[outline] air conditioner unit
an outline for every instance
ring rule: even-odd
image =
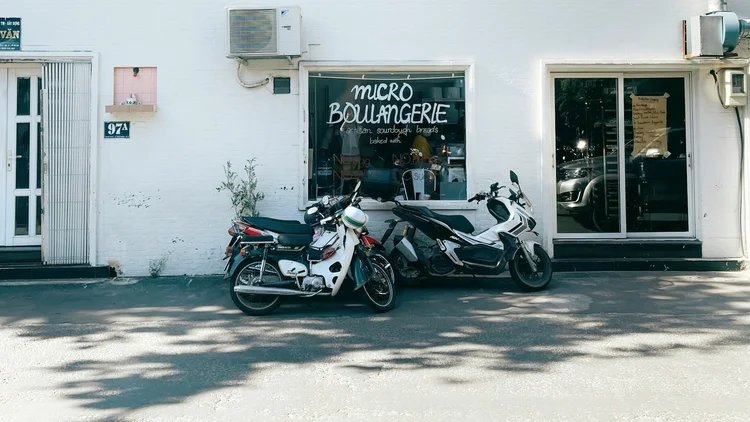
[[[249,59],[260,58],[301,57],[301,13],[299,5],[288,7],[227,7],[229,50],[227,57],[232,58]]]

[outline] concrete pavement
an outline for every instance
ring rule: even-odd
[[[292,301],[270,317],[248,318],[233,307],[224,281],[218,278],[130,279],[75,285],[0,286],[0,421],[194,421],[244,419],[271,421],[310,420],[512,420],[745,421],[750,419],[750,285],[747,274],[607,273],[560,273],[549,290],[536,294],[520,293],[508,279],[441,283],[435,288],[402,290],[397,310],[377,316],[350,294],[336,300]]]

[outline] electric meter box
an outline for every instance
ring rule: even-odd
[[[720,77],[719,84],[722,95],[724,106],[728,106],[739,107],[747,105],[747,78],[744,69],[724,69],[719,72]]]

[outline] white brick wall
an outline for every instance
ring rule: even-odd
[[[268,198],[262,203],[262,214],[283,218],[298,218],[297,198],[304,169],[298,169],[299,140],[298,95],[272,95],[267,88],[245,90],[235,82],[235,62],[225,58],[225,0],[195,0],[106,2],[99,0],[27,0],[2,6],[4,16],[22,16],[24,48],[40,50],[92,49],[100,53],[100,99],[99,122],[114,118],[104,113],[104,105],[112,102],[113,66],[158,66],[158,113],[134,122],[128,140],[100,140],[98,254],[100,263],[117,262],[126,275],[147,275],[149,261],[169,254],[163,274],[220,273],[231,213],[227,196],[214,190],[222,178],[222,165],[230,158],[239,170],[246,157],[259,157],[258,173]],[[367,61],[430,60],[473,60],[476,64],[476,144],[469,146],[470,151],[481,151],[482,163],[475,163],[476,189],[496,180],[506,181],[509,167],[516,170],[537,207],[542,204],[538,96],[541,85],[538,68],[540,59],[681,59],[680,20],[705,11],[704,0],[583,0],[558,3],[542,0],[517,1],[379,0],[370,2],[347,0],[298,0],[303,16],[303,37],[309,48],[305,60]],[[727,257],[739,255],[737,220],[737,140],[733,114],[717,105],[711,79],[704,73],[695,97],[701,110],[696,149],[699,158],[700,223],[707,256]],[[244,74],[246,80],[260,79],[268,73],[292,77],[293,86],[297,85],[297,72],[282,61],[253,64],[264,69]],[[381,232],[377,223],[389,217],[390,212],[372,212],[372,231]],[[488,222],[484,209],[469,218],[483,225]],[[750,7],[731,0],[730,6],[748,15]],[[280,7],[288,2],[269,0],[261,4]]]

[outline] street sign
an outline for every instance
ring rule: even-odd
[[[21,51],[21,18],[6,18],[0,17],[0,51]]]
[[[118,121],[116,122],[105,122],[104,127],[104,138],[130,138],[130,121]]]

